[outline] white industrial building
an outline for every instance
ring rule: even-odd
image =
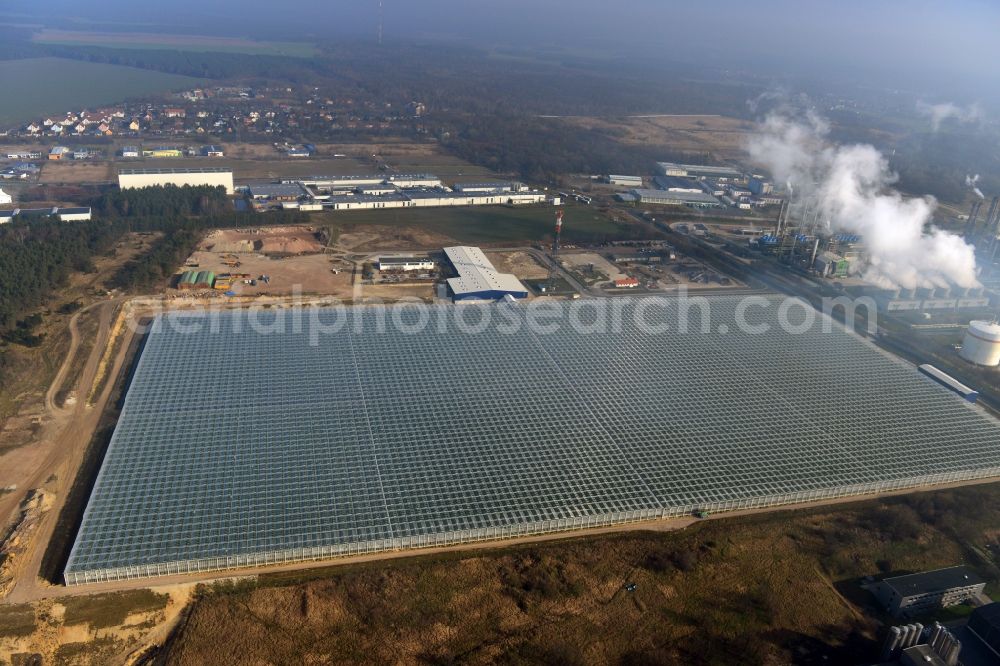
[[[92,211],[90,207],[72,207],[64,208],[54,207],[52,208],[46,208],[24,209],[17,208],[10,210],[0,211],[0,223],[4,223],[11,222],[15,217],[22,216],[48,218],[54,217],[63,222],[80,221],[87,221],[92,219]]]
[[[523,183],[507,181],[486,181],[482,182],[478,182],[458,183],[454,184],[452,189],[456,192],[465,194],[474,193],[518,192],[526,188]]]
[[[329,196],[322,204],[324,208],[335,211],[348,210],[368,210],[392,208],[402,208],[412,206],[411,202],[402,194],[398,193],[380,196],[359,194],[346,194]]]
[[[253,184],[248,187],[248,192],[253,199],[263,200],[288,201],[294,201],[308,194],[300,183],[266,183],[264,184]]]
[[[12,204],[13,198],[10,194],[6,193],[0,188],[0,205],[7,205]]]
[[[442,186],[442,181],[436,176],[432,174],[394,174],[385,178],[384,182],[394,185],[399,188],[429,187],[434,188]]]
[[[378,267],[379,271],[432,271],[435,267],[435,263],[430,257],[398,256],[380,256],[378,262]]]
[[[522,183],[514,181],[497,181],[459,184],[454,190],[444,187],[438,177],[430,174],[395,174],[386,176],[371,176],[361,175],[324,177],[316,176],[296,180],[286,179],[279,183],[251,185],[246,188],[251,197],[260,201],[282,202],[283,207],[295,207],[294,202],[302,202],[297,207],[301,210],[318,205],[332,211],[452,206],[513,205],[545,203],[545,192],[529,189]]]
[[[631,194],[641,203],[665,205],[683,205],[698,208],[713,208],[722,207],[722,203],[715,197],[705,192],[673,192],[661,190],[645,189],[632,189]]]
[[[697,193],[705,191],[700,182],[691,178],[674,176],[656,176],[653,181],[657,188],[663,190],[671,192],[676,192]]]
[[[616,174],[611,174],[607,176],[607,182],[614,185],[629,187],[636,187],[641,188],[643,184],[643,180],[641,176],[620,175]]]
[[[514,298],[526,298],[528,294],[527,288],[512,274],[498,272],[479,247],[458,246],[444,248],[445,255],[459,276],[447,280],[455,301],[474,300],[495,300],[510,296]]]
[[[225,188],[227,194],[234,194],[233,174],[232,169],[218,167],[214,168],[177,168],[120,170],[118,176],[120,189],[142,188],[146,187],[172,185],[181,186],[187,185],[196,186],[221,186]]]
[[[743,174],[739,170],[729,167],[707,166],[702,165],[680,164],[668,162],[658,162],[658,166],[666,176],[690,177],[699,178],[716,178],[722,180],[738,180],[743,178]]]
[[[962,358],[974,364],[991,367],[1000,366],[1000,326],[996,322],[982,321],[971,321],[966,333],[960,354]]]
[[[443,184],[438,177],[431,174],[395,174],[393,175],[359,175],[337,176],[315,176],[295,181],[291,180],[281,181],[287,183],[299,182],[306,187],[329,191],[349,191],[361,187],[375,187],[390,184],[398,188],[425,187],[439,187]]]

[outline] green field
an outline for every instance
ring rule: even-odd
[[[7,100],[0,108],[0,123],[26,122],[46,114],[62,113],[68,110],[118,102],[130,97],[159,93],[200,85],[200,79],[128,67],[56,58],[37,58],[20,60],[0,61],[0,79],[3,83]]]
[[[214,52],[237,53],[256,55],[275,55],[297,57],[311,57],[319,52],[313,44],[302,42],[275,42],[216,36],[164,34],[154,33],[119,33],[52,30],[44,30],[32,36],[35,43],[68,46],[79,46],[145,50],[170,50],[196,52]]]
[[[536,241],[553,237],[555,208],[551,206],[534,206],[519,208],[492,206],[488,207],[473,207],[406,209],[372,211],[340,212],[324,214],[325,220],[340,225],[363,225],[367,224],[412,226],[450,237],[460,242],[492,244]],[[616,238],[626,238],[646,231],[634,225],[617,225],[595,209],[584,206],[564,207],[563,239],[567,242],[585,242]]]

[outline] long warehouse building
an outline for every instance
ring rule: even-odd
[[[444,248],[445,255],[459,276],[447,280],[455,301],[472,300],[496,300],[508,295],[517,298],[525,298],[529,295],[527,289],[513,274],[499,273],[479,247],[457,246]]]
[[[124,189],[171,185],[182,186],[186,185],[197,186],[207,185],[225,187],[227,195],[235,192],[232,169],[217,167],[199,168],[132,169],[119,171],[118,176],[119,188]]]
[[[149,332],[64,572],[69,584],[249,567],[524,536],[676,517],[817,501],[1000,476],[1000,420],[797,300],[792,305],[814,315],[790,330],[783,297],[762,297],[747,311],[740,296],[707,297],[708,308],[689,308],[678,298],[580,299],[542,310],[518,303],[362,306],[289,310],[172,313],[158,317]]]

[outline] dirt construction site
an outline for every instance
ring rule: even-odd
[[[371,227],[355,232],[338,234],[328,229],[307,226],[215,230],[208,234],[182,266],[178,267],[178,275],[167,294],[174,298],[214,298],[285,296],[295,294],[329,296],[346,300],[372,297],[387,300],[416,297],[429,299],[433,297],[433,285],[361,285],[361,268],[366,256],[383,249],[400,247],[438,249],[448,240],[423,233],[409,233],[403,229],[383,230]],[[212,271],[217,279],[216,288],[177,290],[177,280],[184,271]],[[218,276],[232,276],[231,280],[219,282]]]

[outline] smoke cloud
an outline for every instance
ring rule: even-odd
[[[964,107],[948,102],[935,104],[919,101],[916,106],[919,114],[930,118],[933,132],[937,132],[946,120],[953,119],[961,123],[968,123],[977,122],[983,117],[982,109],[977,103]]]
[[[826,139],[829,129],[827,121],[810,111],[797,118],[785,111],[768,115],[748,144],[751,159],[769,169],[776,180],[790,183],[794,189],[793,205],[807,212],[802,218],[820,225],[825,231],[858,234],[862,236],[866,256],[862,274],[865,279],[879,285],[912,288],[923,286],[978,286],[974,249],[961,238],[930,224],[936,203],[933,197],[907,198],[892,188],[896,178],[884,156],[872,145],[833,145]]]
[[[985,197],[981,190],[979,189],[977,184],[980,178],[980,174],[976,174],[973,176],[966,175],[965,182],[966,186],[970,187],[977,196],[981,199],[985,199]]]

